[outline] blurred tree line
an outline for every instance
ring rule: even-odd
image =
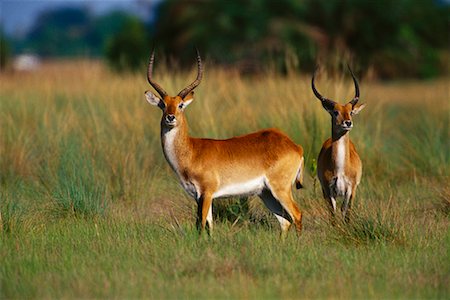
[[[9,58],[11,55],[10,42],[4,34],[2,29],[0,26],[0,71],[4,70],[6,67],[8,63]]]
[[[209,1],[204,0],[165,0],[159,8],[159,20],[155,24],[155,39],[164,53],[178,57],[193,57],[189,45],[195,44],[212,58],[220,63],[226,64],[238,62],[242,70],[257,71],[271,62],[277,70],[297,69],[312,70],[318,61],[332,68],[345,61],[355,64],[364,69],[371,67],[377,76],[384,78],[399,77],[431,77],[446,72],[448,68],[449,48],[448,28],[449,5],[443,2],[420,0],[382,0],[372,1],[350,0],[241,0],[234,1],[222,0]]]
[[[116,11],[103,15],[98,16],[94,15],[87,9],[78,7],[63,7],[43,12],[38,17],[31,29],[24,38],[9,38],[14,53],[34,53],[44,58],[53,57],[105,57],[109,62],[113,62],[113,67],[119,71],[134,70],[141,66],[145,55],[147,56],[150,38],[145,23],[136,17],[124,12]]]
[[[220,65],[236,67],[242,72],[258,72],[270,68],[281,72],[298,71],[311,71],[317,62],[335,68],[345,61],[364,69],[371,68],[374,74],[382,78],[405,77],[426,78],[444,74],[448,71],[449,46],[448,31],[449,4],[444,0],[379,0],[375,1],[345,0],[166,0],[160,2],[153,20],[145,21],[122,12],[114,12],[100,16],[93,16],[88,10],[80,8],[62,8],[43,13],[25,39],[13,42],[13,52],[29,50],[43,56],[104,56],[113,68],[119,71],[140,69],[147,61],[150,48],[155,46],[158,51],[158,60],[165,60],[170,64],[192,67],[194,60],[194,45],[198,47],[203,55]]]

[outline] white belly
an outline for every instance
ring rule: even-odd
[[[245,195],[258,194],[262,191],[265,186],[265,177],[261,176],[244,182],[236,183],[220,187],[213,195],[213,198],[233,196],[241,195]]]

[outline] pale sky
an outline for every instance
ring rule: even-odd
[[[36,17],[43,11],[54,8],[69,6],[79,6],[86,7],[96,14],[101,14],[113,10],[124,10],[144,18],[149,18],[150,7],[154,7],[162,0],[74,0],[0,0],[0,23],[4,30],[8,34],[24,34],[32,25]]]

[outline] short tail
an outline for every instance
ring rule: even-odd
[[[298,189],[300,189],[304,187],[303,184],[304,166],[304,159],[302,155],[299,167],[295,181],[296,187]]]

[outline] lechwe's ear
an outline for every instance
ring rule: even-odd
[[[182,104],[182,109],[185,109],[194,99],[194,91],[192,91],[185,97],[184,98]]]
[[[164,101],[162,100],[151,92],[152,91],[146,91],[145,94],[146,100],[152,105],[154,105],[159,107],[162,109],[166,108],[165,107]]]
[[[366,105],[367,104],[362,104],[358,105],[355,105],[352,110],[352,114],[355,115],[359,113]]]

